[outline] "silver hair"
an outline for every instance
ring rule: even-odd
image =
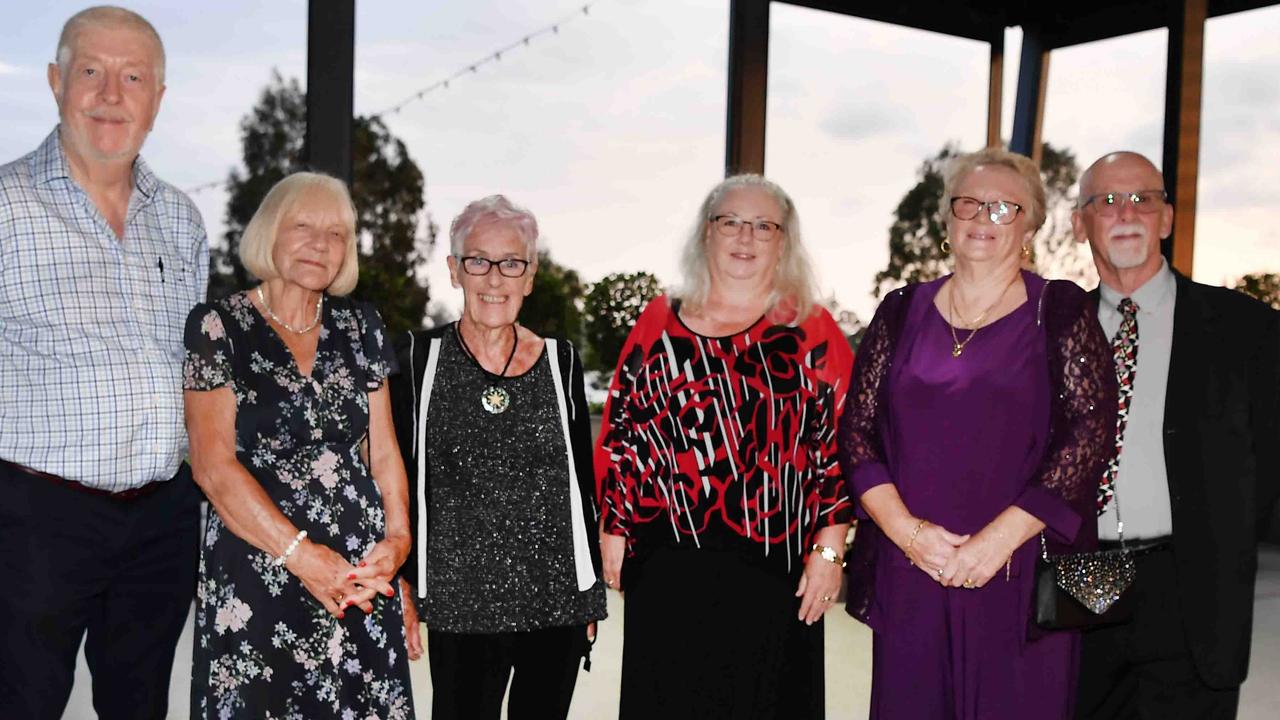
[[[704,305],[710,292],[711,279],[705,247],[709,221],[726,194],[733,189],[752,187],[766,191],[776,200],[783,211],[781,222],[783,247],[774,276],[774,286],[767,303],[767,312],[771,314],[785,306],[794,311],[787,319],[788,324],[799,324],[811,313],[818,299],[815,276],[809,255],[803,246],[798,213],[790,196],[777,184],[758,174],[740,174],[725,179],[712,189],[702,203],[684,244],[681,256],[682,281],[674,295],[694,307]]]
[[[155,69],[158,84],[163,85],[165,74],[165,50],[160,36],[152,24],[140,15],[130,10],[116,6],[103,5],[88,8],[77,13],[67,20],[60,33],[56,53],[56,62],[61,76],[65,81],[71,59],[73,46],[80,32],[90,27],[103,27],[126,28],[144,33],[152,39],[157,49],[157,65]]]
[[[450,253],[456,257],[461,253],[466,239],[478,225],[494,223],[509,225],[517,231],[525,243],[526,249],[525,259],[532,260],[537,256],[539,233],[536,219],[530,211],[513,203],[502,194],[494,194],[469,203],[453,221],[450,227]]]

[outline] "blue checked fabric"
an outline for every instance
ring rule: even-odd
[[[82,189],[72,181],[56,130],[32,153],[0,168],[0,458],[113,492],[172,478],[187,452],[182,403],[183,329],[188,311],[205,295],[208,273],[208,241],[201,217],[189,198],[156,177],[140,157],[134,164],[134,188],[127,211],[125,237],[121,242]]]

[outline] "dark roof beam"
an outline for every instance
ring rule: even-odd
[[[769,27],[769,0],[731,0],[729,18],[728,83],[725,176],[747,172],[763,174],[765,159],[765,129],[767,102]]]

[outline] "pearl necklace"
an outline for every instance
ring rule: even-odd
[[[261,305],[271,320],[290,332],[301,335],[309,332],[317,326],[320,320],[324,297],[322,292],[317,299],[315,315],[311,323],[305,327],[300,329],[296,329],[278,317],[272,310],[265,298],[261,285],[256,289],[256,293]]]

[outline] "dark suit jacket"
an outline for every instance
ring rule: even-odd
[[[1173,539],[1182,623],[1192,658],[1202,680],[1212,688],[1232,688],[1244,682],[1249,660],[1258,542],[1280,490],[1280,312],[1237,291],[1196,283],[1177,273],[1173,336],[1164,419],[1164,444],[1172,511]]]

